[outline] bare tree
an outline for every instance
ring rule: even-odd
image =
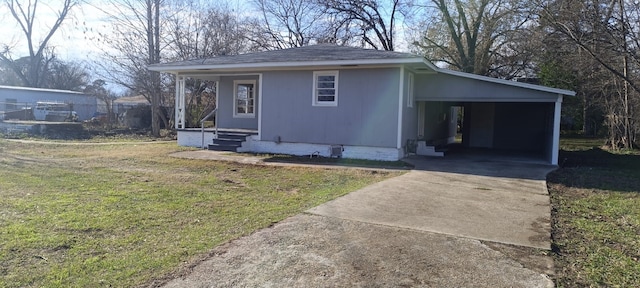
[[[161,62],[161,49],[167,44],[162,40],[161,27],[163,23],[161,17],[163,2],[159,0],[111,0],[109,11],[103,10],[110,17],[112,25],[112,33],[99,34],[104,38],[104,42],[109,46],[104,56],[108,66],[103,69],[106,73],[106,78],[135,92],[144,95],[151,104],[152,121],[151,130],[153,136],[160,136],[161,121],[168,127],[168,122],[162,109],[164,100],[163,93],[167,89],[163,89],[168,81],[163,81],[159,72],[149,71],[146,66]]]
[[[248,36],[247,23],[240,21],[227,6],[208,6],[197,3],[188,3],[181,10],[181,12],[170,15],[166,25],[168,31],[166,38],[168,39],[167,58],[176,61],[182,60],[240,54],[250,50],[250,45],[247,40]],[[185,82],[186,104],[186,126],[198,125],[201,118],[215,108],[216,99],[215,88],[215,82],[191,78],[187,78]]]
[[[383,0],[328,0],[326,1],[318,1],[325,6],[327,14],[333,16],[339,27],[346,29],[355,34],[362,42],[363,46],[369,46],[375,49],[393,51],[395,48],[395,35],[398,22],[402,15],[403,3],[399,0],[381,1]]]
[[[103,102],[105,106],[107,113],[107,129],[111,129],[113,121],[114,121],[113,114],[113,102],[116,98],[113,92],[108,90],[105,86],[107,82],[101,79],[96,79],[91,84],[87,85],[83,91],[85,94],[92,95]]]
[[[449,68],[469,73],[505,78],[525,75],[532,56],[528,41],[531,32],[526,29],[531,21],[532,12],[519,1],[511,0],[432,0],[425,7],[427,14],[426,21],[422,23],[427,27],[419,40],[414,43],[425,56],[429,60],[436,63],[446,63]]]
[[[16,74],[22,81],[24,86],[35,87],[41,87],[42,85],[50,64],[55,58],[52,48],[49,46],[49,42],[52,37],[60,27],[71,11],[78,3],[76,0],[64,0],[56,13],[56,19],[41,39],[37,40],[38,33],[37,29],[47,26],[41,24],[38,15],[40,4],[38,0],[21,1],[13,0],[5,0],[3,4],[9,11],[13,19],[18,25],[26,41],[29,55],[25,58],[21,58],[26,62],[27,66],[19,65],[11,56],[11,48],[6,42],[0,53],[0,60]]]
[[[165,25],[168,45],[167,48],[167,57],[172,60],[186,60],[190,59],[240,54],[249,51],[251,45],[247,43],[248,33],[247,23],[240,21],[229,8],[223,6],[217,7],[211,7],[190,3],[181,9],[181,12],[169,15]]]
[[[88,82],[90,74],[86,66],[79,62],[71,62],[59,60],[55,57],[51,57],[51,59],[47,65],[43,67],[42,76],[39,82],[38,88],[45,88],[66,90],[81,91]],[[30,68],[31,62],[29,57],[23,57],[14,60],[10,63],[12,68],[7,67],[5,62],[0,62],[0,85],[19,86],[24,86],[24,82],[15,71],[22,71],[23,75],[28,73]]]
[[[555,33],[556,37],[560,38],[594,63],[593,70],[599,72],[597,81],[603,85],[595,87],[588,86],[580,87],[583,92],[599,96],[596,103],[604,115],[603,119],[607,129],[609,146],[615,149],[622,148],[632,148],[637,140],[637,136],[640,131],[640,115],[637,114],[640,109],[640,80],[635,72],[640,68],[640,55],[636,52],[640,47],[640,3],[632,1],[608,0],[577,1],[573,0],[557,0],[555,1],[542,1],[540,5],[544,8],[541,15],[551,33]]]
[[[254,19],[251,40],[260,48],[270,50],[305,46],[309,44],[314,38],[318,36],[321,20],[322,22],[322,7],[312,0],[253,0],[251,4],[259,11],[260,16]]]
[[[88,83],[89,81],[90,74],[86,66],[79,62],[66,62],[55,60],[49,65],[49,69],[45,77],[44,87],[54,89],[78,91],[82,91]]]
[[[8,66],[4,61],[0,61],[0,85],[15,86],[19,86],[23,85],[23,81],[18,77],[14,71],[14,69]],[[21,59],[15,59],[12,64],[15,63],[19,63]],[[21,64],[16,64],[19,65]]]

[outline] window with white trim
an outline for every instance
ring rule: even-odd
[[[314,79],[313,84],[313,97],[312,102],[313,106],[337,106],[338,102],[338,71],[315,71],[313,74]]]
[[[234,83],[234,117],[255,117],[255,80],[235,80]]]
[[[414,91],[414,74],[410,73],[408,75],[408,80],[407,103],[407,107],[409,108],[413,108],[415,100]]]

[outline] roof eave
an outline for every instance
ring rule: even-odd
[[[197,70],[201,71],[208,70],[234,70],[238,69],[253,70],[265,70],[283,68],[296,68],[305,67],[328,66],[349,66],[372,65],[398,65],[416,63],[423,63],[433,70],[436,67],[427,62],[421,57],[415,57],[413,58],[400,58],[378,59],[364,59],[342,60],[314,61],[269,62],[255,63],[223,64],[201,64],[181,65],[178,63],[174,65],[159,65],[157,66],[151,65],[147,67],[149,70],[154,71],[172,73],[178,73],[182,71],[192,71]]]
[[[54,93],[73,94],[89,96],[91,96],[82,92],[69,90],[52,89],[46,88],[22,87],[24,86],[14,86],[0,85],[0,89],[17,90],[27,91],[48,92]]]

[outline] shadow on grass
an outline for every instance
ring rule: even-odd
[[[584,166],[595,167],[612,167],[624,169],[633,169],[640,170],[640,156],[637,152],[626,154],[617,154],[595,147],[588,150],[574,151],[560,151],[560,165],[562,168],[569,167],[580,167]]]
[[[355,159],[335,158],[302,156],[280,155],[271,155],[263,160],[263,162],[282,163],[313,165],[322,165],[343,166],[364,168],[399,169],[407,170],[413,168],[413,166],[403,161],[379,161]]]
[[[561,169],[550,174],[548,180],[553,183],[563,184],[568,187],[614,191],[633,192],[640,193],[640,154],[637,152],[631,152],[627,154],[618,154],[597,148],[592,148],[588,150],[576,151],[561,151],[559,161]]]

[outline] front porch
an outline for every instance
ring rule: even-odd
[[[259,101],[262,77],[261,73],[230,73],[226,74],[214,73],[188,73],[176,75],[175,114],[178,145],[221,151],[236,151],[248,137],[260,134],[260,124]],[[195,119],[187,120],[187,112],[194,107],[187,107],[187,103],[192,103],[187,97],[194,97],[193,92],[201,88],[196,87],[192,88],[187,87],[189,80],[195,80],[209,83],[209,90],[214,90],[215,104],[210,113],[201,119]],[[205,121],[211,121],[214,127],[205,127]]]
[[[205,128],[205,139],[216,139],[215,129],[230,132],[237,131],[250,134],[259,134],[260,128],[260,104],[262,75],[258,73],[218,74],[199,73],[197,74],[181,74],[176,76],[175,111],[175,126],[178,131],[182,131],[188,138],[196,138],[191,131],[196,130],[202,133],[202,121],[213,121],[216,128]],[[192,114],[188,120],[187,113],[195,107],[186,105],[193,105],[188,97],[197,97],[192,94],[198,90],[202,90],[202,83],[208,83],[208,89],[213,91],[211,95],[215,98],[215,104],[198,108],[207,110],[214,109],[202,119],[194,119]],[[183,140],[184,144],[191,143],[193,147],[202,147],[202,141],[196,143],[195,139]],[[188,80],[203,81],[195,87],[187,87]]]

